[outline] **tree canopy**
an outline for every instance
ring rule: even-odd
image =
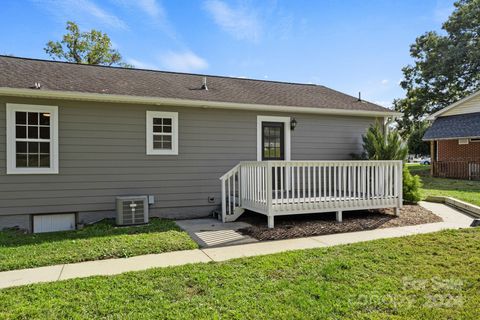
[[[439,33],[431,31],[419,36],[410,48],[410,55],[414,59],[414,63],[403,68],[404,78],[400,85],[406,92],[406,97],[393,101],[396,110],[404,113],[404,117],[398,121],[398,128],[407,135],[411,132],[413,124],[430,114],[480,89],[480,0],[460,0],[454,3],[455,9],[446,22],[442,26],[443,31]]]
[[[408,148],[410,154],[421,155],[429,155],[430,151],[429,143],[422,140],[425,133],[429,127],[428,123],[425,121],[418,121],[417,123],[413,124],[409,134],[407,142]]]
[[[62,60],[81,64],[104,65],[110,66],[114,65],[126,67],[132,66],[122,61],[122,57],[118,51],[112,47],[111,40],[107,34],[93,29],[87,32],[81,32],[76,22],[68,21],[66,25],[67,32],[63,37],[61,41],[49,41],[44,49],[46,53],[50,55],[54,59]]]

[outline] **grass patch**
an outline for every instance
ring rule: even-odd
[[[480,181],[473,181],[456,179],[436,178],[430,176],[430,165],[410,164],[408,167],[411,173],[420,175],[423,185],[421,192],[423,200],[428,196],[446,196],[451,197],[480,206]]]
[[[196,243],[172,221],[153,218],[148,225],[121,227],[114,226],[112,222],[107,220],[88,226],[81,230],[51,233],[31,234],[25,234],[19,231],[8,230],[0,232],[0,271],[67,263],[122,257],[128,257],[138,255],[197,248]]]
[[[465,229],[393,239],[388,239],[335,247],[288,252],[260,257],[246,258],[220,263],[198,264],[128,273],[116,276],[69,280],[61,282],[6,289],[0,291],[0,318],[74,318],[147,319],[151,318],[174,319],[182,318],[195,319],[379,319],[478,319],[480,309],[480,229]]]

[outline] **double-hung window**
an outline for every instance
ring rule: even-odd
[[[53,106],[14,104],[7,104],[6,112],[7,142],[7,174],[53,174],[58,173],[58,106]]]
[[[146,135],[147,148],[146,153],[149,155],[178,155],[178,113],[174,112],[169,112],[147,111],[146,122],[147,120],[146,126],[147,130]]]

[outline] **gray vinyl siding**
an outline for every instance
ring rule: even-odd
[[[257,139],[256,135],[257,115],[295,116],[299,124],[291,136],[292,160],[315,160],[350,159],[350,153],[361,151],[361,136],[375,119],[362,117],[260,112],[251,111],[117,104],[0,98],[0,215],[67,212],[81,212],[114,211],[115,196],[126,195],[155,195],[155,205],[150,208],[153,215],[171,217],[206,215],[220,203],[220,188],[219,177],[239,162],[245,160],[257,160]],[[5,102],[53,105],[59,105],[59,174],[19,175],[6,175]],[[146,110],[179,112],[179,155],[146,155]],[[215,204],[207,203],[210,196],[215,197]]]

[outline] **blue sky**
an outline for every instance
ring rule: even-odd
[[[403,92],[398,84],[402,77],[401,68],[410,63],[409,46],[418,35],[430,30],[440,30],[441,24],[453,10],[453,0],[233,0],[8,0],[3,0],[0,15],[0,54],[39,58],[48,58],[43,49],[47,40],[59,40],[64,32],[66,20],[76,21],[82,29],[96,28],[109,34],[115,46],[127,61],[137,67],[273,80],[321,84],[355,96],[361,90],[363,98],[387,106],[396,98],[403,97]]]

